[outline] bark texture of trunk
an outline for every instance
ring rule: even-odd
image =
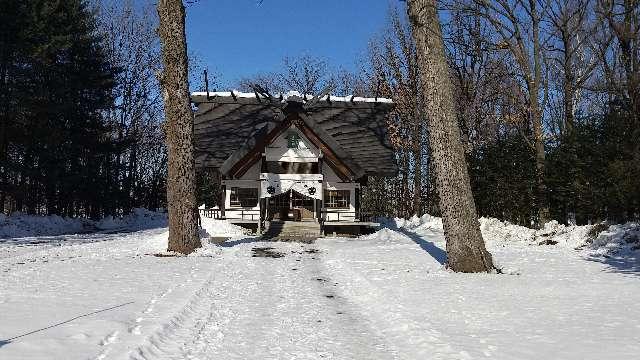
[[[436,0],[408,0],[408,13],[417,47],[419,65],[426,95],[426,112],[429,129],[429,141],[434,161],[445,235],[448,267],[457,272],[488,272],[494,269],[491,254],[487,251],[481,234],[474,201],[471,190],[470,181],[455,111],[453,88],[445,55],[441,28],[436,6]]]
[[[200,246],[198,231],[196,196],[195,167],[193,151],[193,114],[191,108],[188,84],[188,63],[185,30],[185,11],[182,0],[159,0],[157,6],[159,17],[159,35],[161,40],[164,69],[161,80],[165,108],[167,145],[168,149],[168,168],[167,195],[169,222],[169,232],[168,251],[174,251],[187,254]]]

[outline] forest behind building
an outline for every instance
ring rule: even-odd
[[[458,118],[478,214],[532,227],[553,219],[563,223],[620,222],[640,218],[640,4],[636,1],[614,0],[523,1],[507,0],[441,0],[444,37],[450,72],[455,90]],[[155,9],[129,1],[31,0],[23,1],[0,0],[0,195],[0,211],[87,217],[124,214],[136,207],[157,208],[166,206],[166,147],[164,143],[162,100],[157,77],[161,64]],[[216,84],[210,73],[209,90],[251,90],[257,84],[274,94],[292,90],[316,95],[329,87],[332,94],[392,98],[396,105],[387,125],[400,170],[395,178],[370,178],[363,194],[363,210],[379,216],[402,217],[427,213],[440,214],[427,133],[424,90],[418,73],[416,48],[402,3],[391,3],[386,26],[371,36],[366,53],[353,71],[313,54],[293,54],[283,60],[281,72],[251,73],[236,83]],[[217,203],[219,174],[209,171],[199,172],[199,202],[213,207]],[[200,60],[192,56],[191,90],[205,90]],[[197,2],[187,7],[187,14],[200,6]]]

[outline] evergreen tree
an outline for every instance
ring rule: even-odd
[[[105,135],[107,130],[101,114],[112,105],[111,91],[116,70],[107,62],[96,30],[94,17],[84,2],[79,0],[29,0],[13,6],[10,1],[2,1],[0,13],[5,14],[5,9],[11,9],[17,21],[2,30],[3,39],[14,37],[9,43],[3,41],[1,51],[6,69],[3,73],[12,81],[6,81],[2,105],[6,110],[2,112],[3,123],[12,123],[15,128],[3,133],[7,138],[4,155],[11,158],[11,162],[4,162],[3,178],[13,177],[12,195],[15,209],[56,214],[95,216],[101,215],[101,187],[105,180],[103,170],[109,148]],[[2,191],[4,197],[8,192],[7,185]]]

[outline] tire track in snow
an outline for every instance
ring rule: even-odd
[[[139,359],[141,360],[163,358],[170,359],[174,358],[179,359],[184,357],[171,357],[180,346],[180,339],[188,339],[193,329],[197,328],[198,319],[207,314],[208,310],[206,299],[214,281],[215,273],[213,273],[191,297],[183,308],[158,330],[151,334],[144,342],[144,343],[130,354],[130,359]],[[152,312],[157,299],[152,299],[147,307],[142,313],[143,316],[136,319],[136,323],[140,323],[145,320],[144,316]],[[170,293],[176,290],[179,286],[168,290],[159,297],[163,298]],[[136,325],[133,329],[139,328],[140,325]]]
[[[334,295],[331,289],[319,284],[316,278],[325,277],[320,271],[320,258],[297,251],[301,247],[294,244],[270,243],[269,246],[287,254],[281,259],[251,258],[248,245],[231,250],[223,257],[225,263],[220,272],[214,273],[192,297],[185,307],[158,331],[150,336],[145,343],[131,354],[131,359],[190,359],[213,358],[274,359],[286,358],[307,359],[327,358],[352,359],[394,359],[396,351],[388,345],[385,339],[342,298]]]

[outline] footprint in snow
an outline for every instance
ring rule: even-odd
[[[119,333],[118,331],[114,331],[102,340],[100,341],[100,345],[103,346],[109,345],[115,342],[117,339]]]
[[[87,334],[83,333],[78,333],[80,334],[76,334],[69,337],[72,339],[77,340],[84,340],[90,337]]]
[[[106,349],[100,353],[95,359],[96,360],[102,360],[106,359],[109,352],[109,349]]]
[[[133,334],[134,335],[140,335],[141,333],[141,326],[139,325],[135,325],[129,329],[129,333]]]

